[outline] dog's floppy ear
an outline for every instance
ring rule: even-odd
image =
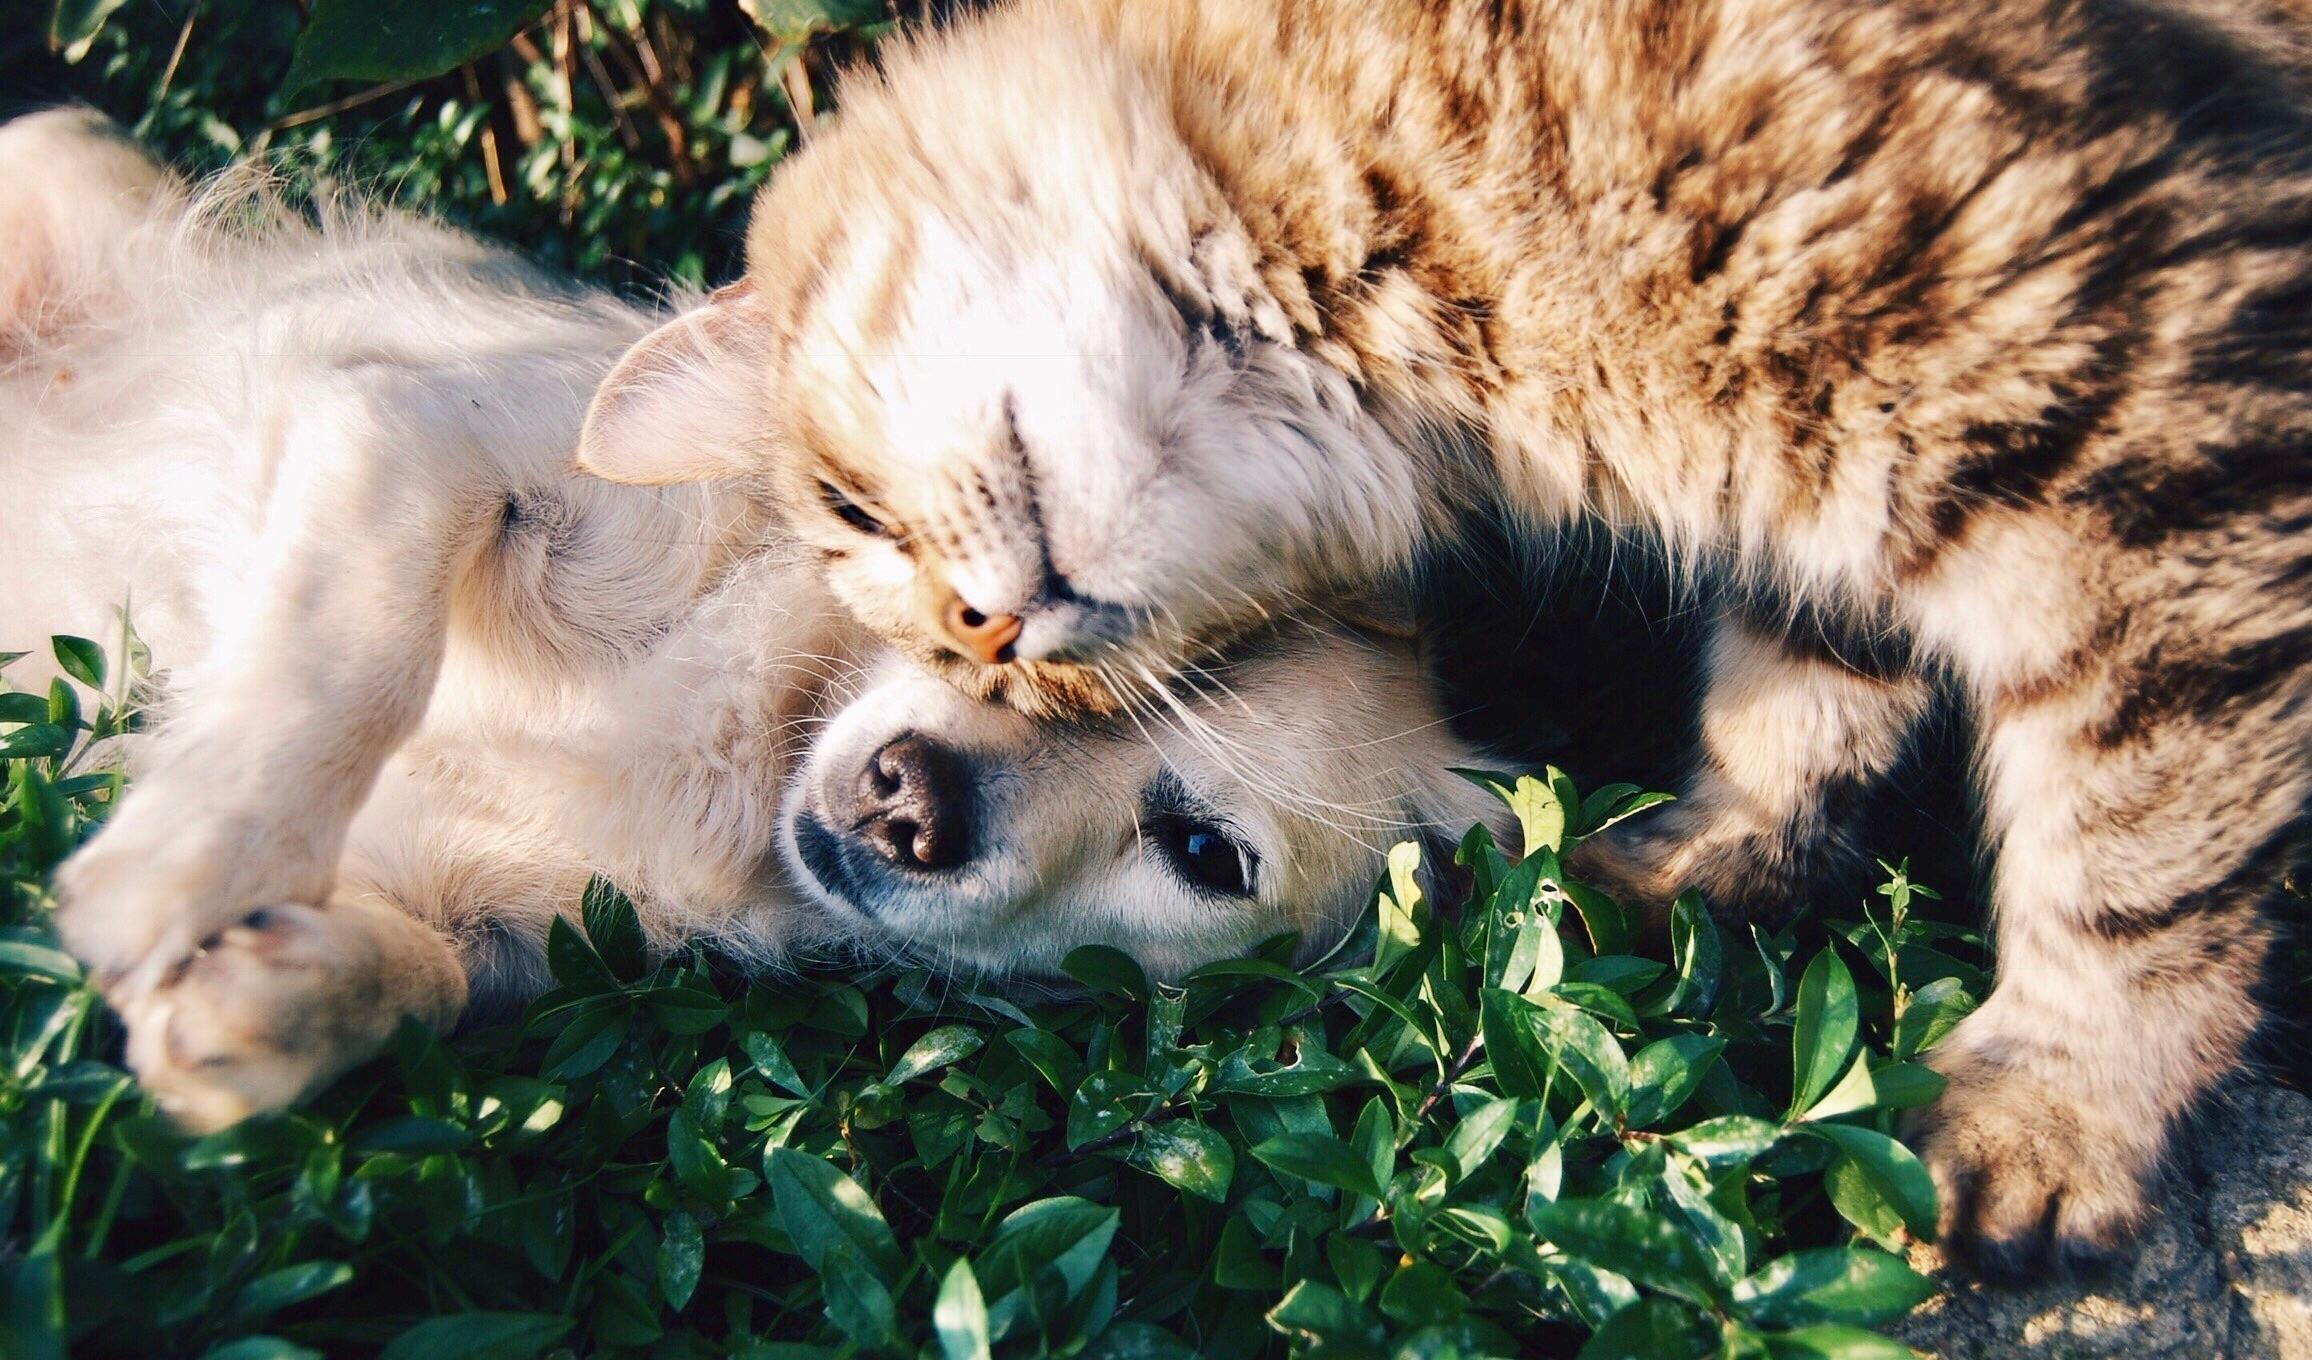
[[[658,327],[627,351],[594,394],[578,442],[577,469],[612,482],[647,484],[691,482],[730,476],[750,470],[750,454],[764,434],[756,394],[766,377],[753,334],[756,324],[744,311],[749,289],[744,282],[719,289],[705,304]]]

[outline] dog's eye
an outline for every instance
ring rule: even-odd
[[[857,504],[839,488],[830,482],[822,480],[818,483],[824,505],[848,526],[861,534],[873,537],[886,537],[891,533],[890,527]]]
[[[1222,896],[1243,897],[1251,896],[1252,856],[1219,826],[1211,822],[1185,816],[1171,815],[1156,819],[1148,831],[1180,877],[1199,889]]]

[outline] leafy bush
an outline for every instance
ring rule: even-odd
[[[1559,874],[1560,852],[1653,800],[1624,785],[1580,797],[1562,776],[1480,776],[1513,807],[1535,852],[1511,864],[1478,829],[1459,848],[1474,900],[1456,914],[1421,899],[1413,845],[1398,846],[1365,927],[1321,967],[1296,973],[1287,939],[1164,987],[1112,949],[1080,949],[1066,962],[1082,996],[1039,1000],[977,991],[918,973],[741,980],[695,952],[652,962],[629,904],[599,883],[549,940],[555,987],[514,1023],[443,1042],[415,1028],[314,1106],[190,1142],[169,1132],[118,1066],[115,1027],[46,928],[46,875],[118,797],[119,780],[92,769],[94,744],[134,724],[94,645],[58,638],[55,654],[88,688],[0,696],[0,1092],[1,1354],[531,1356],[546,1352],[759,1356],[1653,1356],[1890,1357],[1908,1353],[1865,1330],[1919,1301],[1929,1286],[1886,1248],[1932,1227],[1933,1194],[1918,1161],[1888,1134],[1895,1111],[1930,1099],[1938,1080],[1914,1060],[1972,1003],[1974,938],[1913,914],[1926,891],[1892,868],[1875,904],[1810,953],[1789,932],[1727,931],[1682,901],[1665,951],[1647,949],[1615,902]]]
[[[649,291],[667,276],[693,285],[733,275],[750,198],[826,99],[829,73],[889,28],[894,14],[919,15],[927,6],[859,0],[151,0],[16,0],[0,9],[0,90],[38,103],[69,99],[96,105],[129,126],[145,144],[191,173],[215,169],[235,156],[270,156],[295,174],[346,179],[517,245],[542,261],[612,284]]]

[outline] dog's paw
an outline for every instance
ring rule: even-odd
[[[134,847],[116,847],[102,835],[60,866],[52,884],[57,904],[53,924],[66,948],[82,962],[99,989],[116,998],[179,962],[205,933],[184,907],[207,891],[199,875],[159,862]]]
[[[299,1101],[382,1048],[401,1015],[378,939],[352,912],[282,903],[260,909],[198,944],[193,953],[152,987],[119,1004],[129,1031],[128,1063],[165,1114],[189,1132],[207,1132]]]
[[[2121,1256],[2151,1213],[2150,1187],[2165,1140],[2159,1123],[2101,1108],[2051,1063],[1994,1063],[1959,1048],[1930,1059],[1949,1082],[1941,1098],[1914,1117],[1905,1132],[1932,1176],[1939,1199],[1939,1241],[1944,1250],[1988,1278],[2006,1282],[2097,1273]]]
[[[290,820],[230,816],[163,788],[140,788],[94,839],[61,865],[55,877],[56,928],[65,946],[85,964],[99,989],[117,1004],[136,998],[185,965],[198,948],[261,905],[274,902],[319,902],[330,896],[335,866],[295,852],[318,841],[309,828]]]

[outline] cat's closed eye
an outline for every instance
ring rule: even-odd
[[[823,505],[837,518],[858,533],[872,537],[894,537],[893,527],[864,508],[832,482],[822,479],[818,484]]]

